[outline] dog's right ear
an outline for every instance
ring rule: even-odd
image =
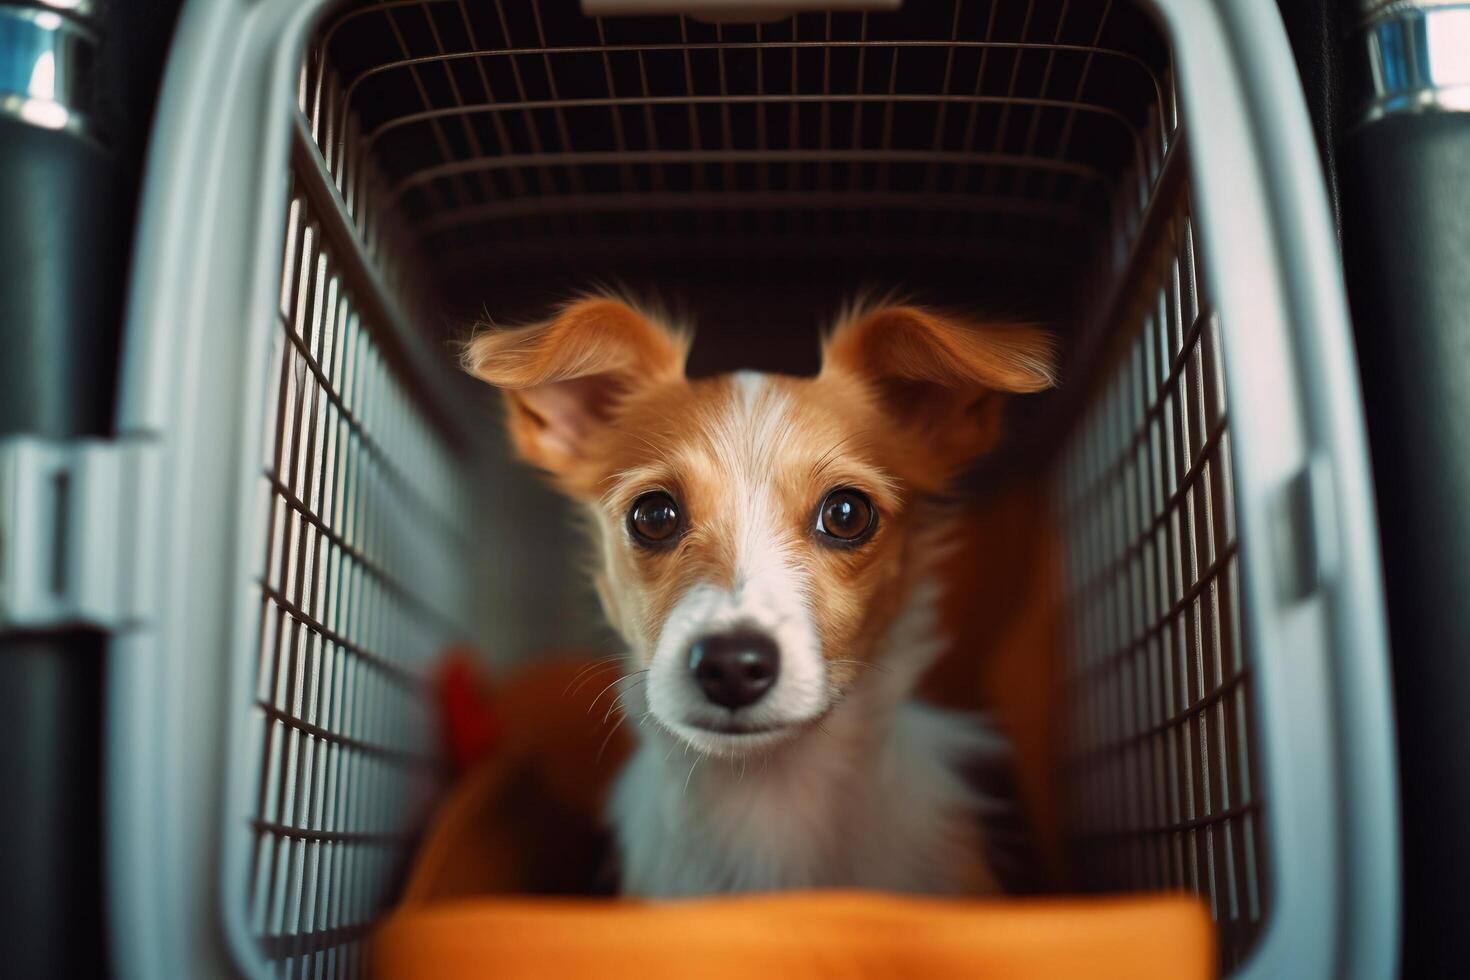
[[[619,400],[638,387],[681,378],[687,351],[687,340],[619,301],[601,296],[574,301],[547,322],[522,328],[481,332],[466,345],[461,363],[468,372],[505,391],[510,435],[520,456],[557,476],[565,476],[584,455],[589,441],[608,420]]]

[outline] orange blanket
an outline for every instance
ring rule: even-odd
[[[738,980],[795,980],[824,977],[995,980],[1086,978],[1202,980],[1212,975],[1213,935],[1207,915],[1195,902],[1179,898],[1004,902],[951,901],[832,891],[657,904],[584,900],[483,899],[458,901],[398,912],[379,933],[373,946],[375,975],[382,978],[606,978]]]

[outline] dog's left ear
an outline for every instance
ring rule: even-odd
[[[922,307],[900,305],[868,310],[839,325],[824,346],[822,373],[855,376],[879,399],[885,412],[939,458],[935,461],[948,469],[992,449],[1000,436],[1000,413],[1005,394],[1035,392],[1055,386],[1055,347],[1051,335],[1030,325],[977,323]]]
[[[524,459],[558,477],[566,488],[573,484],[572,475],[601,429],[611,421],[621,400],[638,389],[682,378],[688,340],[616,299],[597,296],[574,301],[546,322],[516,329],[482,331],[465,346],[462,359],[465,370],[504,391],[507,404],[507,423],[515,448]]]

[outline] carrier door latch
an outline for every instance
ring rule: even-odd
[[[136,565],[141,535],[136,517],[146,475],[145,449],[142,443],[96,440],[57,442],[30,436],[0,438],[0,629],[42,629],[78,625],[118,630],[138,621],[144,579]]]
[[[1333,578],[1338,558],[1336,543],[1336,513],[1331,466],[1323,455],[1315,454],[1287,484],[1278,500],[1275,516],[1275,558],[1284,598],[1290,601],[1305,600]]]

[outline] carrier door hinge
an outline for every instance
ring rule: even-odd
[[[124,628],[138,620],[143,579],[136,566],[140,541],[138,515],[146,472],[146,447],[141,443],[98,440],[59,442],[28,436],[0,438],[0,629],[42,629],[69,626],[89,626],[111,630]]]

